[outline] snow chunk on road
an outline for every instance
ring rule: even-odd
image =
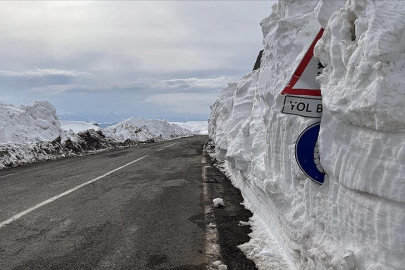
[[[220,207],[220,206],[224,207],[225,206],[224,202],[222,198],[217,198],[213,199],[214,206],[216,207]]]

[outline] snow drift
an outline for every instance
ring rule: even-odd
[[[58,119],[56,115],[56,110],[48,101],[35,101],[33,105],[24,106],[22,105],[17,107],[0,102],[0,144],[9,143],[27,143],[43,141],[51,141],[57,138],[61,134],[62,130]]]
[[[404,82],[405,54],[405,3],[398,1],[367,0],[329,1],[280,0],[273,8],[272,14],[261,22],[264,40],[264,50],[259,69],[248,74],[240,82],[228,84],[211,108],[211,115],[208,128],[210,136],[215,143],[218,157],[226,160],[227,168],[234,182],[240,188],[252,212],[264,223],[274,245],[270,246],[257,246],[257,241],[242,247],[261,269],[275,269],[274,262],[282,257],[289,262],[290,269],[402,269],[405,264],[405,112],[402,107],[405,102]],[[321,86],[324,107],[318,143],[321,163],[326,173],[323,185],[319,185],[307,178],[296,163],[294,155],[296,139],[303,130],[317,120],[291,115],[281,114],[279,103],[281,93],[321,27],[326,28],[323,36],[315,48],[315,55],[325,67],[319,79]],[[262,257],[263,249],[267,255]]]

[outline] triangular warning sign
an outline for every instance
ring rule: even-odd
[[[320,67],[323,67],[314,59],[313,54],[314,48],[317,42],[323,35],[324,29],[320,29],[316,37],[299,65],[295,71],[289,83],[281,93],[282,96],[287,94],[291,95],[316,96],[321,96],[321,92],[319,83],[315,79],[318,74]]]

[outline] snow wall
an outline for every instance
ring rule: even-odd
[[[259,69],[246,75],[241,81],[229,84],[211,107],[209,133],[215,144],[218,157],[226,160],[227,168],[235,185],[240,189],[249,207],[265,224],[292,269],[404,269],[405,261],[405,111],[403,107],[405,100],[405,3],[400,1],[338,0],[309,1],[305,0],[280,0],[272,9],[271,15],[261,22],[264,39],[264,51]],[[324,108],[318,140],[321,164],[325,171],[325,182],[320,185],[308,179],[298,166],[295,159],[295,142],[304,129],[319,120],[280,113],[280,95],[321,27],[326,29],[315,48],[315,56],[326,67],[318,78],[321,85]]]
[[[63,132],[58,118],[56,115],[56,108],[47,101],[35,101],[33,105],[21,106],[18,107],[0,102],[0,144],[25,143],[30,143],[44,141],[51,141],[57,138]]]
[[[104,150],[120,148],[138,144],[142,142],[149,142],[167,140],[194,135],[191,131],[178,125],[169,123],[163,120],[145,119],[131,119],[124,120],[115,125],[101,130],[95,125],[81,121],[64,121],[62,126],[57,116],[55,107],[47,101],[35,101],[33,105],[19,106],[18,107],[0,102],[0,170],[35,162],[91,153]],[[63,130],[64,126],[70,130]],[[77,135],[72,129],[77,130]]]

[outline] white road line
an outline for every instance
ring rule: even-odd
[[[160,151],[171,146],[175,144],[176,144],[178,143],[175,143],[171,144],[162,148],[157,150],[158,151]]]
[[[14,174],[3,175],[5,176],[0,176],[0,178],[4,178],[10,176],[18,174],[19,173],[12,173]]]
[[[17,220],[31,212],[56,200],[77,190],[83,187],[103,178],[109,175],[130,165],[143,159],[150,155],[146,155],[142,157],[135,160],[115,169],[100,176],[84,183],[73,188],[53,197],[42,202],[15,215],[8,219],[0,223],[0,228],[1,228]]]
[[[222,261],[221,250],[219,243],[219,239],[217,225],[215,221],[215,216],[211,200],[209,195],[207,180],[207,169],[213,167],[209,165],[202,166],[203,193],[205,203],[204,210],[206,225],[206,235],[205,233],[206,241],[205,249],[206,253],[206,261],[208,266],[211,266],[213,262],[218,261]],[[202,164],[206,164],[206,156],[208,157],[206,150],[207,142],[206,142],[203,149],[203,154]],[[209,267],[210,270],[214,268]]]

